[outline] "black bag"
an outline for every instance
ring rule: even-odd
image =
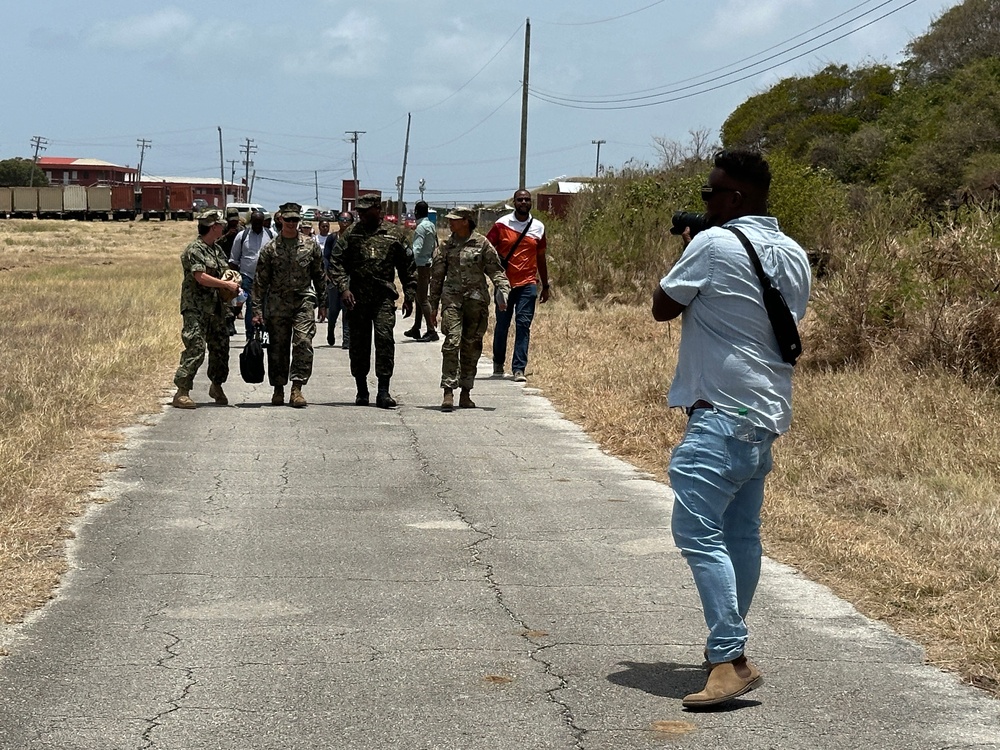
[[[779,289],[775,287],[764,272],[758,256],[749,240],[738,228],[725,227],[736,235],[746,250],[763,289],[763,302],[775,334],[783,361],[794,366],[802,351],[802,346],[795,320]]]
[[[253,337],[246,344],[239,356],[241,378],[247,383],[260,383],[264,381],[265,377],[264,351],[261,342],[261,330],[256,329]]]

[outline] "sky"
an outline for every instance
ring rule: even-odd
[[[253,178],[252,200],[270,208],[286,201],[340,207],[342,180],[351,179],[355,146],[360,186],[395,198],[405,156],[404,200],[418,201],[420,179],[430,205],[493,203],[509,198],[518,185],[526,20],[531,22],[526,180],[529,189],[561,177],[592,176],[600,168],[658,163],[657,138],[687,144],[692,131],[708,131],[715,140],[725,119],[739,104],[785,77],[809,75],[829,64],[899,63],[908,44],[953,3],[947,0],[623,0],[449,1],[375,0],[365,3],[338,0],[161,2],[49,0],[31,3],[6,0],[0,64],[18,80],[24,96],[9,97],[0,121],[0,158],[33,157],[32,137],[45,138],[44,156],[94,158],[136,167],[142,138],[149,143],[143,158],[144,175]],[[248,138],[253,166],[243,166]]]

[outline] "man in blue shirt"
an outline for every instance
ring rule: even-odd
[[[776,219],[766,215],[771,176],[769,166],[759,153],[748,151],[721,151],[702,191],[708,228],[692,239],[689,227],[684,233],[685,251],[654,292],[652,314],[657,322],[682,317],[677,369],[668,395],[668,405],[685,409],[689,419],[684,437],[672,454],[668,473],[675,498],[672,516],[673,539],[691,567],[709,631],[705,654],[711,670],[704,690],[684,697],[683,706],[696,709],[724,703],[761,685],[761,673],[744,655],[748,632],[745,620],[759,579],[761,554],[759,528],[765,478],[772,466],[771,445],[791,425],[791,366],[782,359],[777,339],[762,300],[762,288],[746,249],[729,227],[736,227],[748,237],[768,277],[781,292],[797,322],[804,318],[812,276],[805,251],[780,231]]]
[[[414,206],[414,216],[418,222],[415,228],[412,246],[417,273],[416,310],[415,319],[412,327],[404,332],[404,336],[427,342],[439,341],[439,336],[431,320],[432,311],[428,299],[428,293],[432,260],[438,241],[436,226],[429,218],[429,208],[427,202],[419,201]],[[427,332],[421,337],[421,317],[427,322]]]

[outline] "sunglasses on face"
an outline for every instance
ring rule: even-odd
[[[711,199],[714,195],[726,192],[740,192],[734,188],[714,187],[705,185],[700,189],[701,199],[705,202]]]

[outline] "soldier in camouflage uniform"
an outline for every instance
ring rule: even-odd
[[[182,336],[184,347],[174,380],[177,390],[172,401],[174,408],[193,409],[197,406],[189,395],[195,375],[208,352],[208,375],[212,384],[208,393],[218,404],[227,404],[228,400],[222,388],[229,374],[229,338],[226,326],[228,307],[225,303],[239,293],[239,283],[221,278],[228,268],[227,258],[218,243],[226,224],[219,211],[209,211],[198,218],[199,238],[188,245],[180,256],[183,272],[180,307],[183,321]]]
[[[472,209],[457,206],[447,217],[452,234],[435,255],[432,261],[429,298],[432,330],[437,323],[438,307],[442,307],[441,331],[444,336],[441,386],[444,391],[442,411],[452,411],[454,407],[454,388],[461,387],[459,408],[476,408],[470,396],[483,346],[483,338],[488,326],[490,298],[486,277],[492,280],[499,309],[505,310],[510,286],[495,249],[486,238],[475,231],[476,215]]]
[[[375,358],[375,371],[378,383],[376,405],[381,408],[394,408],[397,404],[388,391],[394,367],[394,348],[395,300],[399,297],[394,282],[397,273],[404,291],[403,318],[412,314],[416,287],[416,269],[406,233],[399,227],[383,221],[381,197],[378,193],[360,196],[357,203],[361,219],[342,233],[330,257],[328,279],[340,291],[342,304],[347,313],[351,333],[350,346],[351,372],[357,383],[356,405],[367,405],[369,401],[367,377],[371,367],[371,348],[374,330]]]
[[[308,405],[301,391],[311,375],[313,362],[312,340],[316,331],[316,307],[320,308],[321,317],[326,313],[325,281],[321,251],[313,240],[298,234],[297,225],[301,217],[301,205],[287,202],[281,206],[282,233],[269,242],[260,252],[252,289],[253,321],[254,326],[265,323],[269,335],[268,362],[269,383],[274,387],[271,403],[278,406],[284,403],[284,387],[290,376],[292,384],[288,405],[299,408]]]

